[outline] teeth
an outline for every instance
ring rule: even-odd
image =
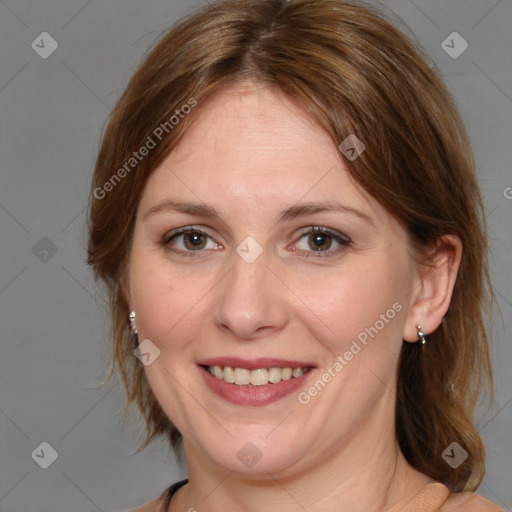
[[[302,376],[303,374],[304,373],[302,368],[297,368],[293,370],[292,375],[293,377],[297,378]]]
[[[270,368],[268,372],[268,381],[271,383],[277,383],[281,381],[282,379],[282,369],[280,368]]]
[[[213,374],[216,378],[221,379],[223,378],[223,371],[221,367],[219,366],[214,366],[213,369]]]
[[[251,377],[251,371],[247,369],[235,368],[234,373],[235,381],[234,383],[238,385],[246,385],[250,383]]]
[[[282,380],[290,380],[292,377],[292,369],[288,367],[283,369],[282,368],[281,376]]]
[[[226,382],[231,383],[235,383],[235,378],[234,369],[230,367],[225,367],[223,372],[221,371],[221,377],[217,377],[219,378],[223,378]],[[220,367],[215,367],[220,369]],[[222,374],[222,372],[223,373],[223,377]]]
[[[309,367],[291,369],[290,367],[282,368],[273,367],[268,369],[262,368],[252,370],[240,368],[235,368],[227,366],[223,368],[220,366],[216,365],[211,367],[207,367],[209,373],[219,380],[223,380],[229,383],[237,385],[246,385],[261,386],[270,383],[277,383],[283,380],[289,380],[292,378],[298,378],[304,375],[309,369]]]
[[[251,384],[257,386],[268,384],[269,380],[268,379],[268,370],[263,368],[261,369],[256,369],[251,371]]]

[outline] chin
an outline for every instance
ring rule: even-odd
[[[268,446],[262,449],[257,447],[254,443],[247,441],[239,450],[222,453],[212,453],[211,455],[216,464],[228,471],[235,473],[248,479],[260,480],[268,480],[268,474],[276,475],[290,474],[295,463],[299,461],[292,460],[298,458],[296,453],[291,460],[290,453],[294,453],[291,447],[282,447],[278,450],[273,446]]]
[[[205,440],[204,435],[205,430],[200,431],[193,444],[193,450],[200,454],[201,459],[208,459],[214,464],[225,470],[250,478],[268,480],[268,475],[287,474],[298,464],[305,464],[304,460],[307,455],[306,450],[302,451],[298,447],[306,447],[309,443],[302,439],[299,432],[293,433],[286,430],[282,431],[278,434],[274,431],[276,424],[244,429],[239,427],[237,433],[231,436],[222,430],[216,436],[214,432]],[[185,454],[189,444],[185,440]]]

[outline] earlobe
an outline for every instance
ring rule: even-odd
[[[439,326],[449,308],[462,256],[462,243],[458,236],[452,235],[445,235],[439,239],[433,252],[430,265],[418,265],[418,273],[411,299],[411,304],[406,323],[404,327],[403,339],[408,342],[419,342],[418,325],[422,326],[421,331],[425,336],[435,331]]]

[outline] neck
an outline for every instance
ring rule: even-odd
[[[185,442],[185,452],[189,474],[189,484],[181,489],[171,503],[170,511],[197,510],[203,512],[213,512],[229,510],[260,511],[266,508],[283,512],[295,512],[300,509],[309,511],[336,512],[347,510],[354,512],[381,512],[389,509],[406,497],[434,481],[409,466],[394,440],[394,428],[379,434],[375,443],[367,443],[368,437],[361,434],[361,442],[354,442],[321,458],[321,462],[302,471],[288,470],[278,474],[267,473],[252,477],[222,470],[214,462]]]

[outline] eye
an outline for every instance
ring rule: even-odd
[[[178,253],[187,253],[200,251],[203,249],[218,249],[222,247],[211,239],[205,229],[194,227],[183,227],[165,235],[160,244],[165,247],[167,250]],[[208,247],[208,241],[210,241],[210,247]]]
[[[305,253],[306,257],[326,257],[336,255],[351,244],[350,239],[341,233],[327,228],[312,226],[302,232],[298,242],[297,242],[291,251],[299,251]],[[173,231],[165,235],[160,243],[166,250],[172,252],[191,257],[205,249],[210,249],[217,250],[223,247],[213,240],[205,229],[198,227],[188,226]]]
[[[306,257],[327,257],[337,254],[349,246],[351,242],[349,238],[341,233],[327,228],[312,226],[303,231],[299,240],[305,239],[305,241],[301,243],[297,243],[294,251],[299,250],[308,253]],[[332,248],[334,244],[335,248],[333,250]]]

